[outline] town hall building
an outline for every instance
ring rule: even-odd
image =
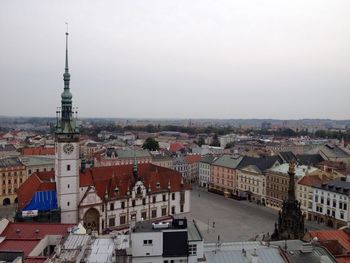
[[[26,220],[26,216],[30,216],[33,221],[58,221],[62,223],[73,224],[83,223],[88,231],[100,231],[127,228],[131,221],[152,220],[166,219],[174,215],[189,212],[190,208],[190,186],[184,182],[180,173],[176,171],[149,163],[137,164],[136,159],[134,164],[87,168],[84,161],[80,159],[79,144],[80,132],[72,105],[72,95],[70,91],[70,75],[68,65],[68,33],[66,33],[66,50],[64,80],[64,90],[61,96],[61,110],[57,112],[57,121],[55,131],[55,171],[33,173],[21,186],[18,190],[18,204],[20,216],[16,218],[20,220]],[[52,217],[56,213],[58,217]],[[40,219],[40,215],[46,216]]]

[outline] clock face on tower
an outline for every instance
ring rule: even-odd
[[[70,154],[72,153],[74,149],[74,145],[70,143],[68,143],[63,146],[63,150],[66,154]]]

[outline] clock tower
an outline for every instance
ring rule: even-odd
[[[70,76],[68,65],[68,31],[66,35],[65,71],[63,75],[64,83],[64,90],[61,96],[61,107],[60,111],[57,111],[57,120],[55,130],[55,176],[58,206],[61,211],[61,223],[78,223],[79,184],[79,130],[72,106],[72,95],[69,88]]]

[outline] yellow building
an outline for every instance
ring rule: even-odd
[[[13,203],[17,203],[17,196],[16,192],[18,188],[27,178],[26,173],[26,168],[25,166],[18,157],[9,157],[0,159],[0,174],[2,179],[2,183],[0,185],[0,205],[8,205]]]

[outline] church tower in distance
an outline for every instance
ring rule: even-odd
[[[55,176],[58,206],[61,211],[61,223],[78,223],[79,182],[79,130],[76,119],[74,115],[72,104],[72,96],[69,85],[70,81],[70,75],[68,65],[68,30],[66,33],[66,46],[65,67],[65,71],[63,75],[64,83],[64,90],[61,96],[61,109],[57,111],[57,121],[55,129]]]

